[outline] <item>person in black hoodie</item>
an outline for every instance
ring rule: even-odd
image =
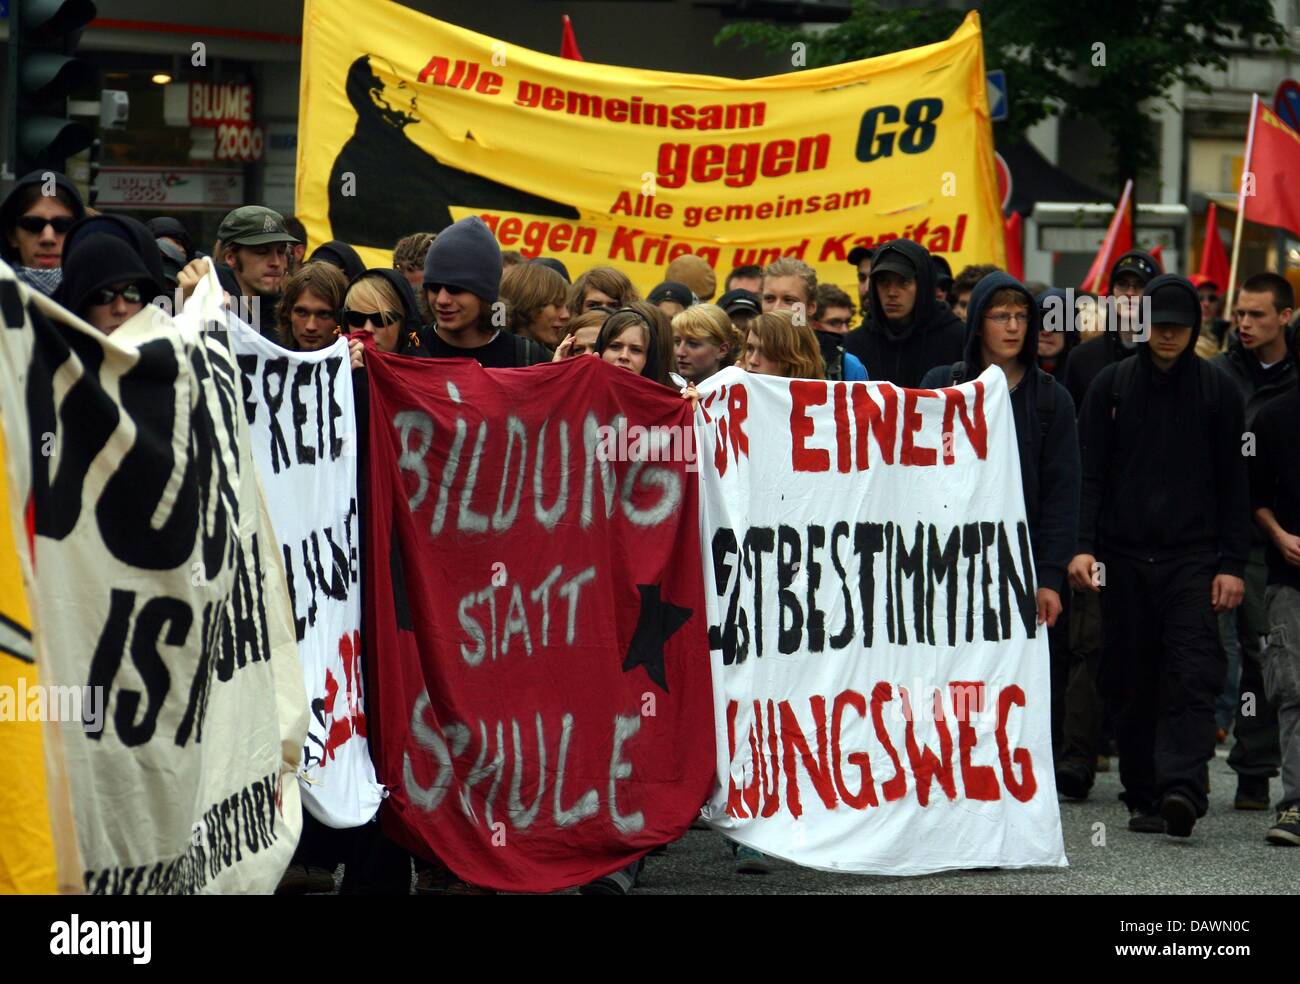
[[[1075,323],[1075,311],[1069,309],[1070,297],[1064,289],[1052,287],[1041,292],[1036,299],[1040,315],[1040,331],[1038,337],[1038,351],[1039,367],[1052,375],[1056,381],[1064,385],[1070,352],[1080,340]]]
[[[974,379],[986,368],[995,364],[1004,371],[1011,394],[1011,407],[1016,430],[1023,493],[1037,577],[1038,624],[1054,628],[1061,612],[1067,566],[1074,555],[1080,492],[1080,465],[1073,404],[1066,390],[1038,366],[1039,317],[1036,303],[1023,284],[1009,275],[998,271],[983,278],[970,295],[963,362],[933,368],[921,382],[922,389],[938,389]]]
[[[1151,325],[1148,337],[1138,342],[1136,357],[1104,368],[1090,386],[1079,424],[1084,476],[1078,551],[1068,570],[1073,587],[1102,594],[1105,648],[1103,681],[1120,706],[1117,733],[1123,798],[1131,811],[1129,830],[1187,837],[1207,808],[1205,769],[1215,747],[1214,702],[1223,685],[1226,667],[1214,615],[1240,605],[1249,543],[1246,463],[1240,448],[1245,415],[1230,380],[1194,355],[1201,319],[1197,293],[1188,280],[1163,274],[1147,284]]]
[[[1256,453],[1249,460],[1251,503],[1256,524],[1267,534],[1267,585],[1265,592],[1267,644],[1260,655],[1267,698],[1276,709],[1280,734],[1282,793],[1275,825],[1265,834],[1267,842],[1285,846],[1300,846],[1300,456],[1295,453],[1295,437],[1300,428],[1300,376],[1292,371],[1290,388],[1267,403],[1255,417]],[[1289,345],[1292,361],[1300,364],[1300,332],[1292,332]]]
[[[350,282],[365,272],[365,265],[359,254],[348,244],[338,240],[330,240],[317,247],[308,258],[306,262],[326,262],[341,270]]]
[[[44,169],[31,172],[19,179],[0,205],[0,257],[14,268],[17,278],[48,296],[53,296],[61,280],[61,261],[64,239],[71,226],[85,215],[84,204],[74,185],[61,173]]]
[[[1139,250],[1132,250],[1122,255],[1113,265],[1109,277],[1108,293],[1114,306],[1115,316],[1107,321],[1104,333],[1081,345],[1071,353],[1065,383],[1081,413],[1089,385],[1104,368],[1136,352],[1135,330],[1138,300],[1147,284],[1160,273],[1160,266],[1150,254]]]
[[[1266,697],[1260,662],[1261,639],[1268,630],[1264,599],[1267,577],[1265,554],[1266,539],[1261,529],[1253,524],[1250,554],[1245,573],[1246,591],[1243,604],[1236,613],[1235,626],[1241,657],[1241,676],[1233,705],[1239,709],[1246,694],[1255,694],[1254,714],[1236,713],[1233,744],[1227,763],[1239,775],[1234,807],[1244,810],[1267,810],[1270,806],[1269,779],[1277,775],[1280,759],[1277,715]],[[1294,310],[1294,293],[1289,281],[1275,273],[1261,273],[1248,278],[1241,286],[1234,304],[1239,328],[1230,338],[1228,349],[1210,361],[1235,384],[1245,405],[1245,432],[1252,433],[1261,408],[1296,388],[1297,368],[1287,349],[1287,325]],[[1202,319],[1207,306],[1202,297]]]
[[[877,248],[872,258],[869,295],[870,319],[843,338],[843,348],[862,362],[873,380],[891,382],[902,387],[915,388],[930,369],[955,363],[961,359],[965,342],[963,326],[945,303],[935,299],[935,273],[929,252],[919,244],[909,240],[893,240]]]

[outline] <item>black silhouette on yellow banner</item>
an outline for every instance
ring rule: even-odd
[[[333,237],[357,246],[391,248],[401,237],[420,230],[438,231],[453,222],[449,206],[462,206],[578,219],[578,212],[571,207],[441,163],[405,136],[404,128],[421,120],[416,94],[388,63],[378,59],[393,82],[385,82],[371,66],[372,55],[363,56],[353,62],[348,73],[345,92],[358,115],[355,131],[335,160],[329,184],[330,222]]]

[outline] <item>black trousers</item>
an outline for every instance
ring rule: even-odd
[[[1102,716],[1102,705],[1097,686],[1101,656],[1101,615],[1099,594],[1068,590],[1062,595],[1063,611],[1056,627],[1049,631],[1052,672],[1052,725],[1054,761],[1057,769],[1068,768],[1085,776],[1090,787],[1094,780]]]
[[[411,855],[388,839],[382,832],[378,819],[356,828],[334,829],[318,820],[304,807],[302,835],[293,862],[334,869],[340,863],[344,864],[344,877],[339,893],[346,895],[410,895]]]
[[[1190,799],[1200,816],[1206,813],[1205,768],[1215,749],[1215,702],[1226,678],[1226,662],[1217,635],[1217,618],[1211,606],[1211,587],[1218,563],[1213,556],[1155,562],[1108,555],[1102,597],[1105,649],[1103,672],[1104,687],[1117,706],[1117,738],[1123,798],[1130,808],[1154,810],[1163,796],[1176,791]]]

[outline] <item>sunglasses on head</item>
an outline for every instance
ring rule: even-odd
[[[402,320],[402,316],[398,313],[393,311],[375,312],[371,313],[348,310],[344,312],[344,321],[351,329],[363,329],[367,323],[372,323],[379,329]]]
[[[129,303],[142,303],[143,294],[139,286],[133,284],[119,289],[110,287],[100,289],[91,294],[90,303],[97,305],[111,305],[118,296]]]
[[[65,235],[76,221],[74,218],[65,216],[50,218],[34,215],[24,215],[17,219],[17,226],[27,232],[33,234],[41,234],[47,225],[52,226],[56,234]]]

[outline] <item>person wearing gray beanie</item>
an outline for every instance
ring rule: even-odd
[[[486,368],[510,368],[550,362],[550,353],[535,342],[500,330],[506,323],[504,307],[498,304],[502,266],[501,252],[493,233],[478,216],[469,216],[444,229],[429,247],[424,264],[424,297],[435,319],[422,338],[425,348],[436,358],[473,358]]]

